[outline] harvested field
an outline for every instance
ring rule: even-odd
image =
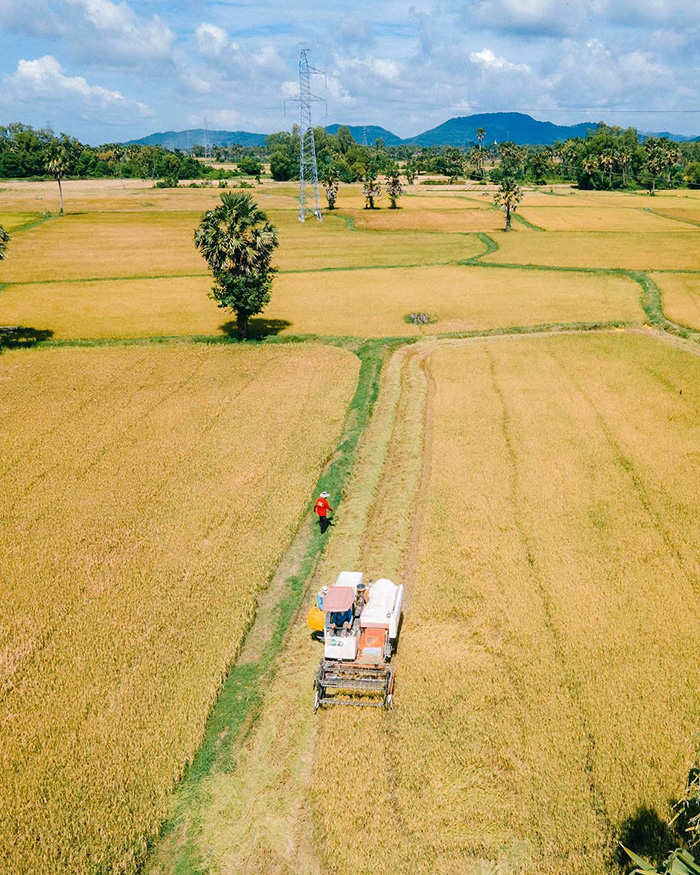
[[[661,289],[663,309],[668,318],[683,325],[700,330],[700,274],[652,274],[652,279]]]
[[[385,209],[374,211],[364,211],[354,214],[357,227],[380,230],[463,232],[495,231],[503,227],[503,218],[500,212],[494,209],[487,209],[465,200],[460,209],[404,209],[404,203],[411,203],[406,199],[401,205],[401,209],[393,210]]]
[[[681,224],[674,223],[675,230],[660,232],[635,232],[563,231],[535,234],[525,233],[516,228],[510,234],[499,234],[494,237],[499,247],[498,251],[486,257],[483,261],[494,263],[569,267],[644,270],[700,270],[700,230],[685,230]]]
[[[325,793],[322,780],[314,780],[312,794],[316,834],[323,837],[320,864],[329,871],[363,871],[379,858],[388,871],[420,873],[476,872],[498,863],[507,871],[606,873],[617,871],[615,840],[630,836],[646,810],[665,821],[687,778],[688,739],[698,728],[700,668],[687,642],[700,633],[700,502],[698,489],[700,358],[646,337],[616,335],[442,343],[428,360],[433,387],[423,515],[412,568],[410,550],[405,571],[412,586],[398,658],[397,696],[390,717],[345,708],[324,713],[319,719],[314,774],[320,776],[333,764],[335,794]],[[360,799],[368,773],[380,810],[363,808]]]
[[[206,275],[206,265],[194,246],[192,236],[202,212],[184,210],[159,212],[143,210],[136,212],[116,212],[69,214],[61,219],[55,218],[19,234],[13,240],[10,255],[0,268],[0,282],[19,283],[91,279]],[[440,235],[439,240],[434,233],[413,231],[399,233],[352,230],[341,216],[327,217],[323,223],[307,222],[301,225],[293,211],[271,211],[269,217],[279,230],[281,244],[275,261],[280,270],[303,270],[449,262],[469,258],[483,249],[476,237],[456,233]]]
[[[251,620],[256,600],[297,527],[323,464],[335,447],[360,366],[353,354],[321,346],[212,347],[185,345],[135,347],[8,352],[2,355],[2,415],[7,427],[0,438],[0,463],[5,471],[0,501],[0,655],[0,760],[4,765],[0,782],[0,870],[10,872],[132,871],[166,814],[167,795],[200,743],[209,706]]]
[[[518,213],[534,224],[548,231],[585,231],[589,230],[617,232],[624,231],[637,231],[641,232],[678,230],[677,223],[673,220],[645,210],[641,208],[620,207],[606,204],[599,204],[595,206],[566,205],[562,206],[533,206],[525,199]]]
[[[290,332],[376,336],[406,336],[552,322],[631,320],[643,318],[637,284],[624,277],[535,271],[503,270],[475,267],[454,266],[336,273],[286,275],[278,277],[276,294],[264,315],[271,319],[290,319]],[[417,326],[404,322],[404,314],[427,311],[436,321],[430,326]],[[308,292],[313,283],[314,294]]]
[[[624,277],[456,266],[401,269],[336,271],[313,274],[295,273],[278,275],[272,300],[261,315],[251,321],[252,332],[365,336],[407,336],[551,322],[642,320],[639,285]],[[10,285],[0,293],[0,323],[28,325],[53,331],[56,338],[173,336],[199,334],[220,334],[224,325],[232,326],[233,316],[208,298],[209,276],[89,282],[21,284]],[[406,323],[403,316],[412,312],[428,312],[436,321],[427,327]]]

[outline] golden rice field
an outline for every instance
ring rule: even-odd
[[[0,222],[13,235],[0,271],[0,323],[46,330],[66,347],[0,352],[0,467],[0,871],[50,873],[123,872],[306,875],[388,872],[424,875],[603,875],[621,872],[615,849],[644,820],[666,820],[688,774],[690,738],[700,725],[700,669],[689,645],[700,630],[699,359],[697,339],[669,341],[643,326],[642,271],[660,288],[665,317],[700,330],[700,192],[598,193],[557,186],[527,191],[512,233],[504,234],[491,186],[409,186],[398,210],[365,211],[359,185],[341,187],[336,213],[299,224],[295,185],[268,182],[250,189],[281,235],[272,301],[251,324],[252,335],[288,334],[308,342],[210,345],[176,340],[233,333],[232,317],[207,297],[211,281],[191,239],[200,215],[219,200],[217,188],[154,189],[142,180],[65,181],[66,217],[43,219],[58,207],[55,183],[1,183]],[[307,583],[307,599],[346,566],[405,581],[407,594],[393,712],[341,708],[312,714],[312,683],[320,653],[304,624],[305,604],[289,630],[262,702],[224,763],[172,792],[202,741],[208,713],[252,623],[243,654],[267,643],[278,578],[288,574],[308,530],[308,501],[325,463],[348,455],[348,429],[359,429],[357,397],[370,398],[367,369],[348,417],[360,361],[349,351],[316,343],[319,336],[356,350],[362,338],[395,338],[364,355],[385,355],[377,397],[343,488],[337,516]],[[438,335],[502,329],[503,335],[465,341]],[[549,326],[557,335],[507,338],[508,332]],[[576,334],[581,323],[618,323],[626,328]],[[429,326],[406,323],[411,312],[429,313]],[[106,345],[69,346],[87,338]]]
[[[208,711],[254,613],[257,594],[265,586],[303,516],[317,477],[337,442],[356,383],[359,361],[350,352],[319,346],[218,347],[176,344],[5,352],[0,359],[0,408],[5,426],[1,433],[0,555],[0,870],[8,873],[131,872],[165,817],[169,792],[200,744]]]
[[[387,573],[406,582],[409,592],[397,661],[397,689],[392,713],[340,708],[312,714],[312,682],[320,652],[300,620],[289,637],[257,727],[243,742],[234,769],[213,773],[205,787],[207,803],[187,841],[192,865],[213,873],[334,873],[384,870],[399,873],[618,873],[617,840],[640,841],[640,825],[668,820],[671,803],[683,790],[690,760],[688,740],[698,729],[700,669],[689,642],[700,632],[700,500],[698,496],[700,357],[643,334],[614,332],[594,335],[426,342],[399,351],[384,369],[382,392],[353,479],[308,597],[344,567],[362,567],[371,577]],[[150,860],[149,875],[173,872],[184,857],[174,842],[166,842]]]
[[[413,569],[405,569],[412,583],[398,660],[397,697],[389,719],[349,709],[322,714],[314,751],[312,803],[324,872],[368,871],[375,859],[396,872],[477,872],[479,865],[502,863],[506,871],[611,873],[616,840],[630,832],[647,807],[665,821],[686,780],[690,737],[698,728],[700,669],[690,642],[700,631],[700,500],[698,496],[700,358],[641,335],[497,340],[441,344],[428,359],[432,389],[425,498]],[[382,811],[358,816],[362,798],[376,788]],[[334,793],[324,792],[322,777],[332,768]],[[339,807],[338,797],[356,802]]]
[[[273,299],[260,317],[251,320],[251,330],[292,334],[387,336],[417,336],[423,333],[450,332],[541,323],[622,320],[642,320],[644,315],[639,303],[640,289],[636,282],[623,276],[492,269],[470,266],[435,266],[384,270],[281,274],[276,278]],[[205,276],[101,281],[59,282],[9,285],[0,295],[0,324],[24,324],[51,330],[56,338],[104,337],[109,338],[217,334],[233,318],[209,299],[210,279]],[[405,322],[404,315],[414,312],[428,312],[434,322],[427,327]]]
[[[695,329],[700,330],[700,273],[691,274],[675,273],[673,274],[650,274],[653,280],[661,290],[663,307],[668,318],[681,324]]]

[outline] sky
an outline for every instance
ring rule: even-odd
[[[406,3],[366,0],[347,2],[296,0],[215,0],[211,2],[152,0],[0,0],[0,125],[16,121],[64,132],[90,144],[124,141],[158,131],[203,127],[268,133],[289,128],[298,117],[299,105],[285,100],[298,94],[299,50],[308,48],[310,63],[326,74],[312,76],[313,92],[322,99],[314,104],[314,123],[377,124],[403,137],[415,135],[455,116],[479,112],[518,111],[561,124],[595,121],[693,136],[700,136],[700,0],[410,0]]]

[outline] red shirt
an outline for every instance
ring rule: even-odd
[[[326,517],[329,510],[333,512],[333,509],[325,498],[319,497],[316,501],[314,508],[314,511],[321,517]]]

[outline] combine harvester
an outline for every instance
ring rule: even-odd
[[[336,704],[392,708],[395,666],[389,664],[396,647],[402,613],[403,585],[398,586],[387,579],[380,579],[368,587],[364,584],[362,572],[343,571],[324,595],[320,609],[315,607],[310,611],[307,622],[324,640],[324,654],[316,677],[314,711],[324,705]]]

